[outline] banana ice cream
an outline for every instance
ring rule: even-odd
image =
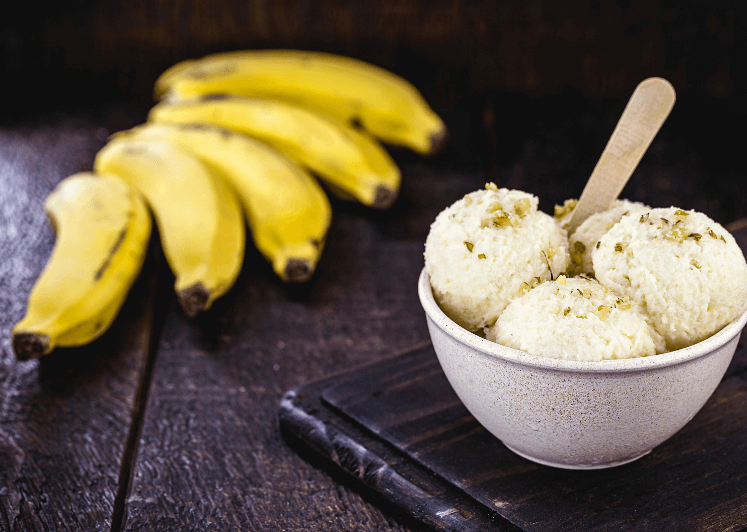
[[[747,262],[737,242],[725,228],[702,213],[674,208],[651,208],[640,203],[618,199],[610,210],[590,216],[568,239],[564,228],[575,205],[574,199],[557,208],[555,219],[537,210],[537,198],[525,192],[503,189],[489,183],[484,190],[471,193],[441,212],[432,225],[425,246],[425,264],[437,303],[452,320],[472,332],[483,333],[489,340],[536,355],[562,359],[590,361],[647,356],[683,348],[708,338],[747,310]]]
[[[603,235],[591,253],[594,274],[599,281],[618,293],[628,297],[639,305],[655,328],[665,338],[667,350],[679,349],[698,342],[712,335],[744,312],[747,307],[747,264],[739,245],[728,231],[704,214],[671,207],[652,209],[643,214],[623,216],[619,222]]]
[[[623,200],[616,200],[610,209],[590,216],[569,236],[569,248],[571,260],[569,275],[594,275],[591,254],[596,244],[604,234],[612,228],[624,215],[641,215],[651,208],[642,203]],[[570,220],[570,216],[565,216],[558,221],[563,228]]]
[[[557,280],[543,283],[510,303],[487,333],[488,339],[507,346],[537,355],[560,359],[592,361],[639,357],[653,355],[663,350],[664,341],[639,312],[636,304],[624,296],[620,296],[595,280],[581,277],[567,278],[561,274]]]
[[[533,195],[520,191],[499,188],[491,182],[485,189],[470,193],[441,212],[432,225],[425,246],[425,267],[428,272],[435,299],[446,314],[459,325],[473,332],[479,332],[493,324],[508,303],[533,286],[558,276],[568,268],[569,261],[566,232],[548,215],[538,210],[538,199]]]

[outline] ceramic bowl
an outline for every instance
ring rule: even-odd
[[[466,330],[447,317],[434,300],[427,273],[424,268],[419,278],[418,290],[434,348],[441,366],[453,389],[469,411],[484,427],[517,454],[541,464],[568,469],[600,469],[625,464],[643,456],[677,432],[700,410],[719,384],[735,352],[741,331],[747,321],[747,312],[708,339],[687,348],[650,357],[596,362],[584,362],[552,359],[533,355],[489,341]]]

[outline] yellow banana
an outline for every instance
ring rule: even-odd
[[[384,148],[370,136],[303,108],[282,102],[253,98],[231,97],[213,97],[173,103],[163,102],[153,107],[148,117],[149,122],[208,124],[242,132],[264,142],[315,173],[345,199],[355,198],[365,205],[377,208],[388,208],[397,197],[401,180],[401,173]]]
[[[228,184],[195,156],[166,139],[141,140],[115,137],[99,151],[94,161],[94,171],[98,173],[114,174],[140,190],[153,212],[159,232],[165,257],[175,276],[175,291],[185,313],[192,317],[209,308],[216,299],[227,292],[234,283],[240,271],[245,251],[245,225],[238,200]]]
[[[413,85],[390,71],[356,59],[327,53],[292,50],[245,50],[214,54],[199,59],[180,62],[164,72],[155,82],[155,99],[186,99],[213,94],[225,94],[283,100],[323,113],[343,123],[362,128],[386,143],[405,146],[427,156],[439,150],[446,140],[447,130],[443,122]]]
[[[72,347],[86,344],[103,334],[113,322],[142,266],[146,253],[151,232],[151,218],[146,206],[136,191],[120,180],[109,177],[102,178],[86,172],[73,175],[61,181],[45,201],[45,210],[56,232],[56,241],[49,260],[30,293],[26,315],[13,327],[13,347],[19,361],[50,353],[55,347]]]
[[[272,265],[274,270],[285,282],[303,282],[310,278],[319,259],[331,218],[331,209],[327,196],[313,177],[285,156],[269,147],[246,136],[228,130],[202,126],[150,123],[117,134],[117,137],[143,139],[168,139],[188,150],[215,169],[232,184],[243,204],[249,226],[256,246]]]

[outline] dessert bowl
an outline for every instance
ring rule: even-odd
[[[625,464],[643,456],[673,435],[695,416],[718,386],[735,352],[741,332],[747,321],[747,311],[709,338],[686,348],[649,357],[587,362],[548,358],[534,355],[489,341],[460,327],[442,311],[434,299],[427,272],[423,268],[418,283],[419,297],[425,313],[432,342],[440,364],[453,389],[469,411],[485,428],[514,452],[537,463],[567,469],[601,469]]]

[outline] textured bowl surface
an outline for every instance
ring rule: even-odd
[[[681,350],[643,358],[590,362],[569,361],[536,356],[491,342],[462,328],[445,315],[434,300],[426,269],[420,275],[418,289],[433,345],[444,372],[461,401],[478,421],[509,448],[518,454],[541,464],[570,469],[596,469],[612,467],[632,461],[646,454],[677,432],[702,408],[721,380],[734,354],[741,331],[747,321],[747,312],[705,341]]]

